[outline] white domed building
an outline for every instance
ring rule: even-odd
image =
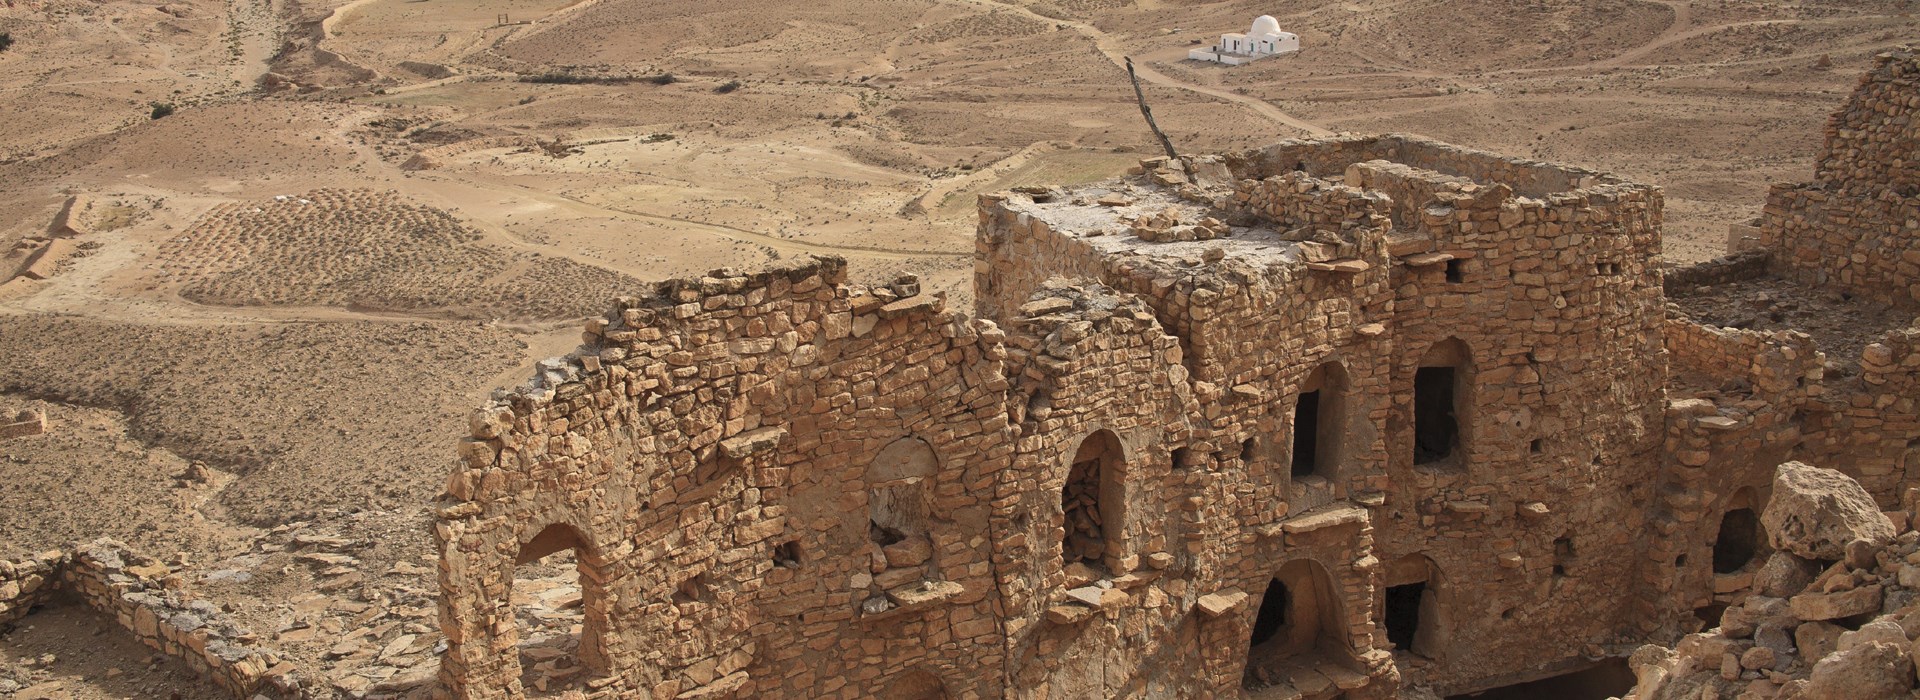
[[[1299,36],[1281,30],[1278,22],[1273,16],[1263,15],[1255,19],[1248,33],[1224,33],[1217,45],[1206,49],[1194,49],[1189,52],[1189,59],[1216,62],[1232,65],[1239,65],[1264,58],[1297,52],[1300,48]]]

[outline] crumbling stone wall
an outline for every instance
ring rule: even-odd
[[[1826,128],[1825,149],[1816,162],[1815,181],[1845,190],[1890,190],[1901,196],[1920,196],[1920,161],[1913,157],[1920,149],[1920,127],[1911,118],[1920,111],[1920,58],[1911,47],[1880,53],[1845,106],[1833,115]]]
[[[1818,401],[1809,407],[1803,429],[1805,435],[1794,456],[1837,469],[1859,480],[1884,508],[1896,507],[1906,487],[1920,482],[1920,326],[1889,331],[1861,351],[1859,374],[1826,383]]]
[[[589,689],[606,696],[701,697],[745,696],[859,697],[904,677],[933,678],[955,697],[996,697],[1000,681],[977,670],[1001,664],[1002,624],[988,597],[996,589],[988,527],[997,475],[1007,465],[1013,442],[1005,416],[1002,332],[943,309],[939,299],[918,297],[915,282],[871,289],[845,284],[844,262],[828,260],[750,276],[718,270],[707,278],[666,283],[647,298],[622,300],[615,314],[591,327],[581,352],[543,365],[541,377],[476,414],[464,469],[453,475],[436,534],[444,555],[442,606],[450,646],[442,673],[449,688],[462,697],[517,697],[522,693],[509,591],[514,563],[542,552],[540,533],[560,525],[580,552],[586,616],[583,662],[593,668]],[[875,462],[903,438],[923,442],[934,458],[882,466]],[[874,540],[880,527],[902,528],[901,511],[924,519],[887,547]]]
[[[163,563],[137,553],[112,540],[104,539],[64,551],[53,550],[17,560],[0,560],[0,626],[20,620],[38,607],[73,598],[114,620],[141,643],[179,661],[238,698],[291,698],[308,696],[288,665],[273,651],[256,646],[247,631],[234,625],[219,607],[184,594],[181,581]]]
[[[1775,185],[1770,193],[1760,229],[1760,245],[1773,251],[1772,266],[1777,274],[1810,284],[1838,289],[1860,298],[1903,307],[1920,307],[1920,157],[1920,60],[1910,48],[1881,54],[1845,107],[1829,120],[1825,145],[1812,183]]]
[[[1408,684],[1451,695],[1552,675],[1700,628],[1699,610],[1738,603],[1758,565],[1715,566],[1729,513],[1766,502],[1771,464],[1810,457],[1857,475],[1884,505],[1919,473],[1915,331],[1892,332],[1866,348],[1857,377],[1828,379],[1810,337],[1705,327],[1665,309],[1660,257],[1661,191],[1599,173],[1498,156],[1405,136],[1338,136],[1217,157],[1148,160],[1128,179],[1071,188],[1028,188],[981,198],[974,320],[918,295],[917,283],[851,286],[839,260],[666,283],[589,326],[582,348],[477,413],[434,529],[442,551],[443,681],[458,698],[522,696],[511,596],[513,566],[565,548],[578,551],[586,619],[579,653],[590,697],[1215,697],[1259,693],[1386,698]],[[1684,285],[1822,265],[1821,284],[1856,285],[1859,250],[1798,249],[1777,235],[1774,246],[1677,276]],[[1826,218],[1859,240],[1895,231],[1865,218]],[[1896,289],[1913,271],[1896,265],[1884,271]]]
[[[1682,637],[1672,650],[1649,645],[1636,651],[1630,660],[1639,682],[1626,697],[1641,700],[1713,697],[1833,699],[1907,697],[1914,685],[1913,638],[1920,629],[1916,584],[1920,584],[1920,534],[1908,530],[1913,514],[1899,510],[1892,522],[1877,510],[1860,485],[1836,472],[1794,462],[1779,465],[1771,499],[1764,503],[1764,536],[1776,548],[1753,575],[1753,593],[1727,609],[1714,629]]]
[[[1652,332],[1660,324],[1657,254],[1659,195],[1648,187],[1612,184],[1535,199],[1517,196],[1503,182],[1485,186],[1447,172],[1524,172],[1527,165],[1473,166],[1444,162],[1483,155],[1389,139],[1347,138],[1279,146],[1226,162],[1251,175],[1244,163],[1293,159],[1270,177],[1231,181],[1200,158],[1190,164],[1150,160],[1146,178],[1169,189],[1136,186],[1012,195],[983,202],[984,280],[1045,279],[1054,260],[1069,260],[1084,275],[1090,250],[1105,258],[1098,281],[1146,301],[1163,327],[1178,337],[1197,401],[1192,442],[1164,449],[1186,449],[1234,487],[1196,504],[1205,522],[1226,524],[1215,542],[1277,536],[1289,516],[1358,501],[1369,514],[1373,561],[1424,560],[1442,602],[1428,626],[1448,628],[1448,660],[1422,659],[1418,680],[1449,692],[1477,689],[1592,654],[1591,642],[1613,638],[1625,621],[1565,610],[1535,596],[1546,585],[1564,594],[1624,601],[1615,581],[1636,571],[1639,544],[1628,536],[1590,537],[1602,524],[1639,517],[1626,499],[1595,502],[1566,498],[1568,472],[1593,475],[1579,488],[1641,490],[1658,466],[1662,350]],[[1412,398],[1419,360],[1435,347],[1463,348],[1459,362],[1468,379],[1463,446],[1450,468],[1412,465]],[[1339,466],[1332,474],[1291,478],[1293,403],[1316,368],[1337,364],[1349,399]],[[1256,592],[1286,556],[1256,546],[1204,547],[1188,577],[1240,592]],[[1216,240],[1151,244],[1125,234],[1131,217],[1172,209],[1180,226],[1213,210],[1252,230]],[[1349,608],[1370,608],[1380,622],[1381,579],[1376,570]],[[1411,151],[1442,170],[1373,161],[1372,155]],[[1231,669],[1245,668],[1246,639],[1213,653]],[[991,315],[1014,301],[982,294],[980,312]],[[1318,172],[1343,174],[1344,182],[1319,179]],[[1376,632],[1375,659],[1387,658]],[[1518,617],[1529,634],[1511,635]]]
[[[1828,370],[1829,359],[1805,333],[1751,331],[1702,325],[1675,310],[1664,332],[1675,380],[1667,411],[1667,458],[1650,516],[1652,527],[1642,591],[1663,630],[1651,636],[1675,635],[1723,623],[1718,610],[1731,617],[1754,606],[1750,596],[1766,592],[1774,561],[1763,556],[1731,572],[1712,563],[1728,511],[1764,504],[1772,489],[1773,465],[1793,458],[1847,473],[1884,510],[1902,506],[1920,472],[1919,356],[1914,345],[1920,328],[1894,329],[1869,340],[1859,355],[1857,372]],[[1862,304],[1911,307],[1920,289],[1920,249],[1916,238],[1912,116],[1920,106],[1912,51],[1883,53],[1850,101],[1829,123],[1827,144],[1812,184],[1776,186],[1769,199],[1757,248],[1668,276],[1677,288],[1775,275]],[[1765,670],[1772,677],[1786,669],[1738,658],[1728,670],[1732,682]],[[1687,656],[1701,640],[1690,636],[1681,653]]]
[[[1524,197],[1538,197],[1600,185],[1626,183],[1616,176],[1566,165],[1520,159],[1404,134],[1375,135],[1351,135],[1308,140],[1291,140],[1225,157],[1234,178],[1259,180],[1297,170],[1328,179],[1342,176],[1353,163],[1381,160],[1481,183],[1502,183]]]
[[[67,556],[62,551],[55,550],[13,560],[0,560],[0,625],[7,625],[24,617],[34,608],[45,604],[58,590],[58,576]]]

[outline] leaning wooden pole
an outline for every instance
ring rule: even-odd
[[[1145,100],[1143,91],[1133,65],[1131,57],[1125,57],[1125,66],[1133,86],[1140,109],[1149,127],[1161,143],[1169,159],[1178,159],[1178,156],[1170,140],[1166,135],[1157,125],[1150,109]]]

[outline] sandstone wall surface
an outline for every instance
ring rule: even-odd
[[[1760,245],[1773,251],[1773,270],[1786,277],[1819,286],[1836,288],[1861,298],[1904,307],[1920,307],[1920,154],[1920,58],[1910,48],[1881,54],[1843,109],[1836,113],[1826,126],[1826,142],[1812,183],[1774,186],[1763,211]]]

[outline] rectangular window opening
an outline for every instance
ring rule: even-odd
[[[1317,467],[1318,436],[1320,431],[1319,423],[1320,391],[1302,392],[1296,400],[1291,473],[1294,478],[1315,474]]]
[[[1448,283],[1460,283],[1464,281],[1464,277],[1462,260],[1448,260],[1445,264],[1445,278]]]
[[[1459,430],[1455,407],[1455,369],[1451,367],[1421,367],[1416,373],[1414,390],[1415,430],[1415,464],[1427,464],[1445,459],[1455,452],[1459,439]]]

